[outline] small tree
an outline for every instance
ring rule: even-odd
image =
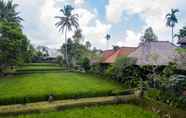
[[[158,39],[153,30],[152,27],[150,27],[146,29],[144,34],[141,38],[142,42],[148,42],[153,41],[157,41],[157,39]]]
[[[91,66],[90,68],[90,60],[86,57],[82,59],[81,66],[86,72],[90,70]]]

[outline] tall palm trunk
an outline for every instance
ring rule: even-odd
[[[109,49],[109,40],[107,40],[107,49]]]
[[[65,31],[65,45],[66,43],[65,48],[65,59],[67,66],[69,66],[68,55],[68,51],[67,47],[68,49],[67,42],[67,30],[68,30],[66,26]]]
[[[174,43],[174,27],[172,25],[172,43]]]

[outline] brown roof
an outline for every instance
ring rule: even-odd
[[[166,65],[170,63],[170,62],[174,62],[177,54],[176,52],[176,48],[178,48],[173,44],[167,41],[155,41],[153,42],[149,42],[141,44],[136,50],[137,51],[135,51],[129,55],[129,57],[136,58],[137,60],[137,64],[140,65]]]
[[[101,63],[106,63],[110,64],[115,62],[115,61],[118,57],[127,56],[131,53],[135,51],[137,49],[134,47],[122,47],[116,50],[109,50],[103,51],[103,57]]]

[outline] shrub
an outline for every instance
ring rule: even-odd
[[[160,94],[160,90],[156,89],[149,89],[147,92],[147,96],[156,100],[159,99]]]
[[[176,64],[172,63],[168,63],[170,64],[164,68],[162,74],[167,77],[169,77],[175,73],[176,68]]]
[[[90,66],[90,62],[89,58],[85,57],[86,58],[83,58],[81,62],[81,66],[85,71],[89,71],[91,67]]]
[[[91,68],[90,71],[95,74],[103,75],[104,72],[102,68],[101,64],[97,63],[92,65],[91,64]]]
[[[121,57],[117,59],[115,63],[108,68],[105,73],[106,76],[112,79],[124,84],[130,88],[137,87],[138,84],[140,79],[140,74],[141,70],[140,67],[135,65],[136,61],[134,58],[122,57]]]

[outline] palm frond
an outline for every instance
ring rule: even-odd
[[[167,16],[165,17],[170,17],[172,15],[169,13],[165,15]]]
[[[58,29],[59,27],[59,31],[62,31],[63,33],[64,29],[70,30],[69,31],[73,30],[73,28],[77,29],[79,26],[78,19],[79,15],[78,14],[74,14],[70,15],[72,14],[68,15],[65,15],[65,6],[64,9],[61,9],[60,12],[62,12],[64,16],[56,16],[54,17],[60,20],[55,24]]]

